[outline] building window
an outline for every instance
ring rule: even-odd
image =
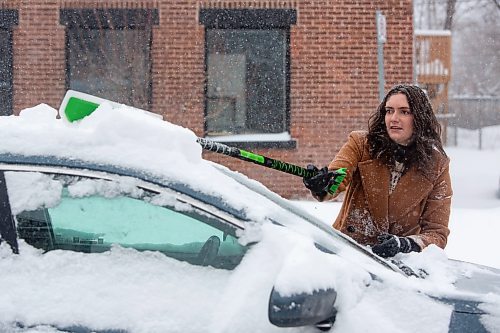
[[[13,114],[13,52],[12,27],[18,24],[18,14],[17,10],[4,9],[0,9],[0,116],[9,115]]]
[[[66,25],[67,88],[91,94],[114,101],[144,109],[150,109],[152,91],[151,68],[151,54],[152,28],[153,24],[158,24],[158,10],[134,9],[62,9],[61,14],[61,24]]]
[[[207,136],[222,136],[244,134],[277,134],[289,131],[289,105],[290,77],[289,73],[290,65],[289,47],[290,25],[296,23],[296,10],[274,9],[202,9],[200,13],[200,22],[205,25],[206,61],[206,84],[205,127]]]

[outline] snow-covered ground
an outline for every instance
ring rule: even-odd
[[[500,232],[500,200],[498,196],[500,176],[500,125],[483,128],[482,137],[482,150],[478,150],[479,136],[479,131],[474,130],[458,129],[456,146],[447,146],[446,150],[451,160],[450,169],[454,193],[449,227],[451,231],[445,251],[449,258],[461,260],[500,268],[499,244]],[[341,203],[337,202],[321,203],[306,201],[296,201],[299,205],[306,208],[312,213],[322,218],[327,223],[333,222],[340,208]]]

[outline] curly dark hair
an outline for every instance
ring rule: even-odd
[[[406,84],[400,84],[391,88],[382,101],[375,112],[370,116],[369,121],[368,141],[371,158],[379,158],[392,165],[396,158],[397,152],[401,150],[401,146],[396,143],[389,137],[385,122],[386,109],[385,108],[387,100],[393,95],[401,93],[406,96],[412,113],[414,117],[414,131],[411,144],[403,148],[407,150],[405,162],[406,169],[415,164],[419,170],[426,174],[430,168],[432,163],[432,155],[433,149],[437,149],[445,156],[447,156],[443,148],[441,138],[441,128],[439,123],[436,118],[429,100],[424,91],[416,85]]]

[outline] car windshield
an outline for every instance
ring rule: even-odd
[[[242,175],[231,171],[225,167],[220,165],[214,164],[220,171],[239,182],[242,185],[271,201],[285,210],[300,218],[301,221],[305,221],[308,225],[323,231],[318,234],[325,236],[326,233],[329,237],[320,237],[315,239],[322,245],[325,245],[327,249],[338,254],[347,252],[356,256],[360,262],[364,262],[371,266],[374,262],[378,267],[380,264],[394,271],[405,274],[395,264],[384,260],[372,253],[364,247],[360,245],[350,238],[337,231],[324,222],[295,205],[291,203],[275,193],[269,190],[261,184]],[[300,228],[301,224],[295,224],[289,219],[279,219],[285,224],[290,227],[296,228]],[[333,246],[329,245],[333,243]]]

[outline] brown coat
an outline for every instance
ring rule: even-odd
[[[413,166],[403,174],[393,192],[389,195],[390,177],[390,168],[379,159],[372,159],[369,155],[366,133],[359,131],[350,133],[348,141],[341,149],[329,166],[330,171],[343,167],[348,169],[347,176],[339,188],[340,192],[347,189],[341,209],[333,227],[339,230],[362,244],[372,245],[377,243],[377,236],[384,233],[394,234],[400,236],[410,236],[423,248],[430,244],[435,244],[443,249],[446,245],[449,232],[448,225],[452,192],[449,171],[449,159],[435,149],[433,159],[434,163],[432,179],[427,178]]]

